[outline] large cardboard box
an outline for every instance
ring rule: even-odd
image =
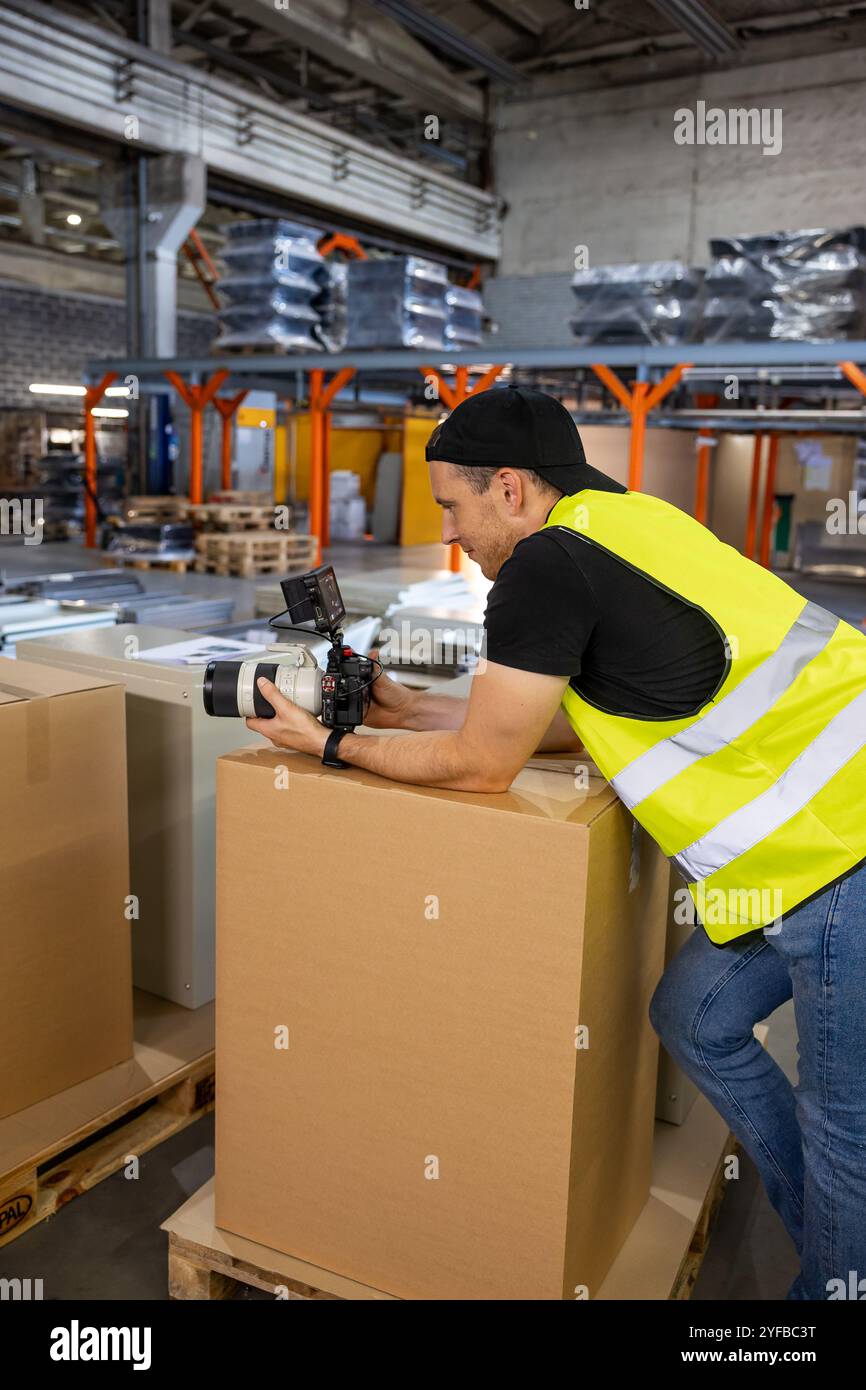
[[[131,882],[140,906],[132,937],[134,984],[138,987],[194,1010],[214,998],[215,807],[215,767],[217,756],[236,747],[249,734],[242,719],[208,717],[201,694],[207,659],[192,667],[173,660],[169,649],[188,649],[196,633],[142,624],[120,624],[111,627],[52,635],[19,644],[18,651],[30,660],[77,672],[106,684],[115,682],[125,686]]]
[[[64,671],[4,658],[0,660],[0,821],[3,827],[0,873],[3,969],[0,973],[0,1056],[3,1062],[0,1116],[9,1115],[128,1059],[132,1054],[131,942],[126,899],[129,892],[123,688]]]
[[[217,780],[217,1110],[216,1221],[221,1227],[399,1297],[418,1299],[559,1299],[595,1293],[649,1194],[658,1047],[646,1010],[664,958],[669,866],[601,778],[576,788],[572,765],[526,767],[506,794],[480,795],[395,784],[360,770],[330,771],[303,755],[256,749],[220,757]]]

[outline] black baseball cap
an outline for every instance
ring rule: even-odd
[[[587,488],[611,491],[627,491],[619,483],[587,464],[581,439],[571,414],[556,398],[540,391],[521,386],[510,386],[485,390],[464,400],[434,430],[426,446],[426,459],[473,467],[509,467],[531,469],[567,496]]]

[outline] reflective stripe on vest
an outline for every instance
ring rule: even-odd
[[[714,754],[757,722],[792,684],[806,665],[823,650],[838,626],[839,619],[812,603],[807,603],[778,648],[706,715],[688,728],[656,744],[612,777],[612,785],[626,806],[632,809],[686,768],[703,758]]]
[[[696,882],[713,874],[738,857],[776,830],[806,806],[852,757],[866,747],[866,689],[835,716],[775,782],[763,793],[716,825],[713,830],[670,859],[687,882]]]

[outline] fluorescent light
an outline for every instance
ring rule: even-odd
[[[70,385],[39,383],[31,383],[28,388],[31,393],[56,396],[84,396],[86,388],[82,385]]]
[[[68,396],[84,397],[86,390],[84,385],[72,385],[45,383],[31,383],[28,388],[31,393],[61,397]],[[130,388],[123,386],[108,387],[104,394],[107,396],[128,398],[130,394]]]
[[[81,226],[82,218],[78,213],[71,212],[66,215],[66,221],[69,226]]]
[[[94,416],[113,418],[127,418],[129,414],[127,409],[107,408],[94,408],[91,413]]]

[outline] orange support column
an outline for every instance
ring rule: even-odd
[[[84,471],[85,491],[85,544],[87,548],[94,548],[96,544],[96,533],[97,511],[96,502],[98,481],[97,458],[93,410],[102,400],[106,390],[117,379],[117,373],[106,373],[98,385],[86,388],[84,400],[84,439],[85,467]]]
[[[219,370],[206,383],[198,385],[186,385],[176,372],[168,371],[164,375],[190,409],[190,478],[189,499],[194,505],[203,501],[202,415],[205,408],[228,377],[228,370]]]
[[[645,447],[648,383],[639,381],[634,384],[632,393],[628,488],[632,491],[641,491],[642,481]]]
[[[331,458],[331,434],[332,418],[330,410],[323,412],[322,419],[322,438],[323,458],[322,481],[322,545],[326,547],[330,545],[330,480]]]
[[[708,525],[711,444],[702,442],[698,445],[695,509],[695,518],[703,525]],[[699,408],[711,408],[717,404],[718,398],[714,395],[698,395],[695,402]],[[698,433],[699,441],[709,440],[711,436],[710,430],[702,427]]]
[[[765,480],[760,551],[760,564],[766,568],[770,568],[770,550],[773,524],[774,494],[779,438],[777,434],[770,434],[767,468]]]
[[[354,375],[354,368],[342,368],[325,386],[324,369],[313,369],[310,374],[311,471],[310,476],[310,532],[317,537],[317,565],[321,563],[322,546],[329,542],[329,519],[326,513],[328,492],[328,480],[326,476],[328,447],[327,432],[327,416],[331,402]]]
[[[247,390],[242,390],[232,397],[224,398],[214,396],[213,403],[221,418],[221,488],[228,491],[231,487],[231,460],[232,426],[236,411],[247,395]]]
[[[323,387],[324,373],[321,369],[313,369],[310,375],[310,444],[309,525],[310,533],[317,538],[315,566],[321,564],[321,557],[323,534],[323,475],[324,453],[323,430],[323,414],[320,402]]]
[[[761,459],[764,436],[762,432],[757,432],[754,439],[749,504],[744,550],[744,554],[750,561],[754,559],[757,524],[758,503],[760,490]]]

